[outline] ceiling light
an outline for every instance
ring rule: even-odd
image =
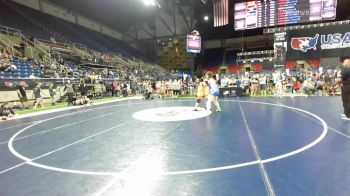
[[[151,5],[151,1],[147,0],[143,0],[144,5],[148,6]]]
[[[156,4],[155,0],[142,0],[145,5],[148,6],[155,6]]]

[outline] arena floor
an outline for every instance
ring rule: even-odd
[[[340,97],[308,97],[280,98],[267,97],[257,98],[221,99],[222,113],[199,111],[192,111],[194,100],[131,100],[75,109],[0,123],[0,196],[44,195],[108,195],[173,196],[188,195],[212,196],[243,195],[326,195],[350,195],[350,121],[345,121],[340,118],[342,109]]]

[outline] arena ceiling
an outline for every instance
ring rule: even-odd
[[[220,28],[213,28],[213,12],[211,0],[203,0],[207,3],[203,5],[202,0],[157,0],[163,7],[161,9],[157,7],[145,7],[142,2],[142,0],[49,0],[72,11],[88,17],[99,22],[115,29],[120,32],[130,34],[130,31],[141,31],[137,33],[141,39],[155,39],[159,37],[169,37],[187,33],[195,28],[200,31],[200,32],[205,39],[209,39],[230,38],[262,34],[262,29],[249,30],[236,32],[233,28],[233,17],[230,18],[230,24]],[[162,29],[163,32],[156,32],[155,35],[151,35],[154,30],[150,24],[150,22],[146,25],[147,21],[151,21],[154,20],[155,16],[162,17],[158,14],[161,10],[166,11],[168,7],[168,13],[173,14],[171,9],[173,1],[185,9],[182,10],[184,21],[178,20],[177,26],[186,26],[181,30],[175,31],[171,19],[162,18],[160,22],[162,27],[156,27],[160,25],[155,25],[153,28]],[[350,1],[346,0],[338,0],[337,20],[349,19],[350,15],[347,8],[350,8]],[[189,9],[190,6],[194,17],[191,19],[196,21],[195,24],[190,24],[188,17],[190,16]],[[235,2],[241,2],[245,0],[230,0],[230,7],[233,7]],[[209,16],[209,21],[203,21],[204,14]],[[133,39],[138,40],[136,35]],[[233,16],[232,9],[230,15]],[[143,33],[145,35],[139,35]]]
[[[152,18],[160,10],[157,6],[153,7],[149,6],[149,7],[144,6],[142,0],[48,0],[76,13],[78,13],[103,24],[107,26],[111,27],[120,32],[125,32],[131,27],[136,24],[147,20]],[[191,0],[175,0],[179,4],[183,6],[187,6],[191,4]],[[157,0],[161,5],[165,7],[169,5],[170,0]]]
[[[197,24],[199,32],[201,32],[203,39],[214,39],[235,38],[248,36],[259,35],[263,34],[263,28],[249,30],[239,31],[235,31],[233,22],[234,18],[233,17],[234,14],[232,9],[230,11],[230,24],[223,27],[213,28],[213,10],[211,0],[205,5],[198,5],[196,16],[198,19],[198,24]],[[350,0],[337,0],[337,21],[343,20],[350,19],[350,14],[349,10],[350,4]],[[234,7],[234,3],[248,1],[250,0],[230,0],[230,8]],[[209,16],[209,21],[200,20],[201,17],[202,19],[205,13]],[[329,22],[328,20],[324,22]]]
[[[264,33],[262,28],[250,30],[238,31],[234,31],[233,16],[233,9],[230,9],[230,19],[229,24],[223,27],[213,28],[213,9],[212,0],[156,0],[162,7],[146,7],[141,0],[48,0],[65,8],[70,11],[83,15],[98,22],[114,29],[123,34],[123,40],[131,44],[140,44],[143,51],[147,51],[147,56],[156,56],[156,51],[163,47],[164,43],[169,42],[170,38],[184,36],[195,29],[198,30],[204,40],[224,39],[235,38],[242,40],[241,47],[243,47],[243,37],[260,35]],[[337,20],[341,20],[350,19],[350,14],[348,11],[350,4],[350,0],[338,0]],[[261,38],[261,40],[256,40],[260,47],[271,48],[272,46],[268,38]],[[248,0],[230,0],[230,7],[233,8],[235,3]],[[203,16],[209,16],[209,20],[205,21]]]

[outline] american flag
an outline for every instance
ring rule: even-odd
[[[214,19],[214,27],[217,27],[227,25],[229,22],[229,0],[213,0]]]

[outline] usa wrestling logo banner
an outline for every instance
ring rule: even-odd
[[[321,48],[322,50],[333,49],[339,49],[350,48],[350,32],[346,32],[345,34],[337,33],[333,34],[323,35],[321,37]]]
[[[317,50],[317,47],[316,47],[318,40],[319,36],[318,34],[314,37],[306,37],[292,38],[291,43],[291,45],[292,49],[297,50],[299,50],[303,52],[306,52],[311,49],[316,50]]]
[[[350,32],[348,32],[344,35],[340,34],[340,33],[324,35],[321,35],[320,47],[322,50],[333,49],[350,48]],[[306,52],[311,49],[316,50],[317,50],[317,46],[319,35],[320,34],[316,34],[315,37],[308,37],[292,38],[291,43],[291,47],[295,50],[299,50],[301,51]]]
[[[327,26],[319,27],[304,29],[300,29],[288,31],[288,43],[287,60],[300,60],[315,59],[328,58],[350,56],[350,24],[341,24],[343,25]]]

